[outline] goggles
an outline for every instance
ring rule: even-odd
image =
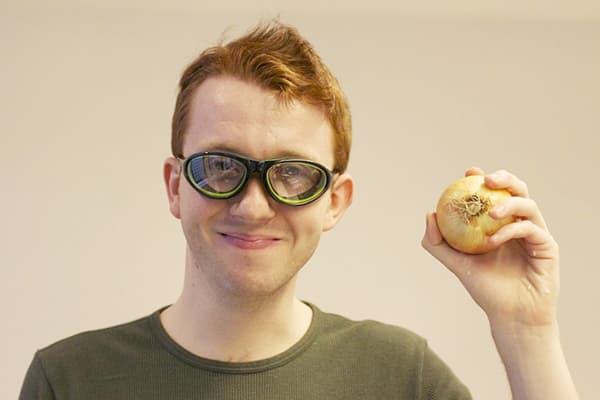
[[[242,191],[253,174],[258,173],[267,193],[275,200],[286,205],[299,206],[308,204],[316,200],[324,194],[330,186],[332,181],[332,172],[324,166],[312,161],[300,159],[276,159],[260,161],[254,160],[231,153],[214,151],[196,153],[183,160],[183,168],[184,176],[194,189],[203,195],[213,199],[229,199]]]

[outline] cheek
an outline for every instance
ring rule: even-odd
[[[306,218],[300,221],[303,223],[294,224],[292,228],[293,236],[293,241],[291,251],[289,255],[290,265],[293,270],[299,270],[305,265],[314,253],[319,244],[321,232],[319,220],[311,219]]]
[[[309,205],[306,209],[302,209],[293,215],[293,218],[290,222],[296,241],[300,242],[304,242],[306,246],[316,246],[324,229],[325,215],[325,208],[323,204],[318,203],[318,204]]]
[[[185,230],[195,230],[202,229],[202,225],[206,224],[214,215],[219,213],[224,204],[204,198],[199,194],[194,191],[186,191],[182,191],[180,198],[180,207],[181,223]]]

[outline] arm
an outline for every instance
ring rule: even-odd
[[[37,354],[36,354],[31,363],[25,377],[18,400],[56,400],[52,389],[48,381],[40,360]]]
[[[560,343],[556,311],[559,288],[559,267],[558,246],[550,234],[543,218],[535,202],[529,198],[526,184],[505,170],[486,176],[486,185],[493,188],[504,188],[510,191],[514,196],[489,212],[492,217],[501,218],[510,215],[517,217],[516,221],[504,227],[488,239],[497,247],[492,252],[479,255],[469,255],[455,251],[446,244],[439,231],[434,214],[427,214],[427,227],[422,246],[458,277],[472,297],[487,315],[495,343],[506,370],[514,399],[522,400],[545,399],[574,400],[578,398]],[[484,173],[480,169],[473,168],[467,171],[467,175]]]
[[[553,324],[546,327],[533,328],[529,327],[524,328],[507,323],[502,323],[492,327],[492,334],[507,373],[514,399],[574,399],[578,398],[562,349],[559,338],[558,324]]]

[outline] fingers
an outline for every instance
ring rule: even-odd
[[[473,166],[469,168],[468,168],[465,173],[465,176],[480,175],[484,175],[484,171],[481,168]]]
[[[499,170],[485,176],[485,182],[488,187],[496,189],[507,189],[513,196],[528,197],[528,189],[526,183],[518,178],[513,174],[505,170]],[[471,166],[465,172],[465,176],[480,175],[485,175],[484,171],[480,168],[475,166]]]
[[[535,201],[531,198],[517,197],[511,197],[492,209],[489,214],[496,219],[501,219],[509,216],[513,216],[522,219],[526,219],[543,228],[543,229],[547,229],[547,227],[543,217]]]
[[[489,187],[495,189],[505,189],[509,191],[513,196],[529,197],[528,188],[525,182],[521,180],[511,173],[505,170],[499,170],[491,174],[485,176],[485,184]]]
[[[541,244],[549,240],[550,236],[549,233],[529,220],[521,220],[504,226],[488,239],[497,246],[512,239],[525,239],[527,243],[534,244]]]
[[[547,226],[543,217],[535,201],[529,198],[528,188],[526,183],[511,173],[505,170],[499,170],[491,174],[485,176],[485,184],[491,188],[508,190],[513,196],[505,201],[490,212],[491,217],[498,219],[512,215],[520,220],[525,219],[547,231]]]
[[[511,215],[520,219],[527,219],[546,230],[547,226],[537,205],[533,200],[529,199],[528,187],[526,183],[518,178],[513,174],[505,170],[499,170],[485,176],[485,182],[488,187],[496,189],[504,189],[509,191],[514,196],[507,200],[501,205],[494,208],[490,213],[492,217],[499,219]],[[483,175],[484,171],[478,167],[470,167],[465,171],[465,176],[476,175]]]
[[[547,230],[529,220],[522,220],[504,226],[488,239],[495,247],[514,239],[522,239],[525,250],[529,257],[538,258],[555,258],[558,252],[557,245],[553,238]]]

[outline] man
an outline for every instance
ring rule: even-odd
[[[311,47],[294,29],[273,21],[226,45],[207,49],[184,72],[173,118],[172,155],[164,164],[164,177],[171,214],[180,220],[187,243],[183,292],[174,304],[136,321],[115,327],[76,335],[38,351],[27,373],[20,399],[469,399],[468,390],[418,336],[406,330],[374,322],[356,322],[323,311],[295,297],[296,274],[314,253],[322,232],[332,229],[352,202],[353,180],[346,170],[350,149],[351,122],[347,102],[336,80]],[[490,212],[494,218],[514,215],[520,218],[490,238],[497,249],[479,257],[458,253],[446,245],[437,229],[435,214],[428,214],[423,246],[455,274],[488,316],[496,345],[505,365],[515,399],[573,399],[577,396],[559,344],[555,309],[558,292],[558,250],[535,203],[527,197],[526,184],[504,170],[485,177],[487,186],[508,189],[514,197]],[[466,174],[484,173],[472,167]]]

